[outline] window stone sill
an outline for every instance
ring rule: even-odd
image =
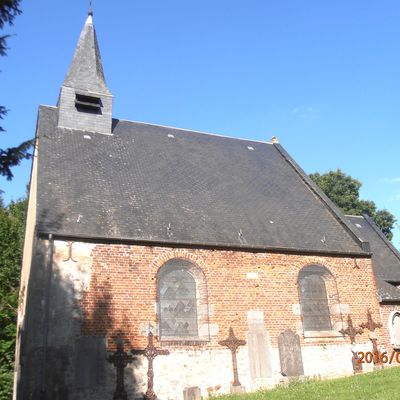
[[[187,338],[179,337],[163,337],[165,338],[160,338],[159,341],[161,345],[174,346],[199,346],[208,344],[210,340],[208,336],[207,338],[201,337],[191,337]]]
[[[331,330],[327,331],[304,331],[303,334],[305,339],[312,339],[331,338],[343,338],[343,335],[339,332],[334,330]]]

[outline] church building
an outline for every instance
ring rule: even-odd
[[[91,13],[89,13],[55,106],[39,106],[20,292],[14,400],[90,400],[156,398],[163,400],[201,399],[212,395],[269,388],[295,377],[332,377],[373,370],[374,362],[358,364],[357,352],[372,351],[374,344],[388,353],[400,345],[400,255],[367,217],[347,217],[330,201],[275,139],[264,142],[113,118],[113,95],[106,83]],[[377,327],[366,326],[368,315]]]
[[[378,298],[380,305],[380,311],[383,328],[381,340],[383,344],[387,344],[387,350],[389,354],[393,351],[400,352],[400,253],[386,237],[374,222],[367,214],[363,216],[347,216],[347,218],[357,231],[359,237],[369,242],[371,247],[373,268],[376,280]],[[400,360],[400,355],[396,357],[396,365]]]

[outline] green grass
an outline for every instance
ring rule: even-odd
[[[319,399],[340,400],[344,399],[359,400],[373,399],[380,400],[393,400],[400,399],[400,367],[394,367],[370,373],[358,375],[350,377],[328,380],[317,380],[311,379],[304,382],[292,382],[286,387],[278,387],[272,390],[236,395],[230,395],[218,397],[218,400],[279,400],[283,399],[288,400],[308,400]]]

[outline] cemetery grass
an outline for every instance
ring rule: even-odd
[[[238,395],[230,395],[218,397],[222,400],[309,400],[317,399],[330,400],[340,400],[344,399],[361,400],[367,400],[371,399],[378,400],[400,399],[400,393],[399,385],[400,381],[400,367],[393,367],[374,372],[343,378],[328,380],[322,380],[312,379],[301,382],[295,380],[285,387],[280,387],[270,390]]]

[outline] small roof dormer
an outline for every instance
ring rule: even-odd
[[[95,132],[105,134],[111,134],[112,110],[112,95],[106,84],[102,64],[96,33],[93,22],[93,12],[90,10],[84,26],[81,32],[69,70],[62,86],[58,104],[59,110],[59,118],[58,125],[61,127],[85,131]]]

